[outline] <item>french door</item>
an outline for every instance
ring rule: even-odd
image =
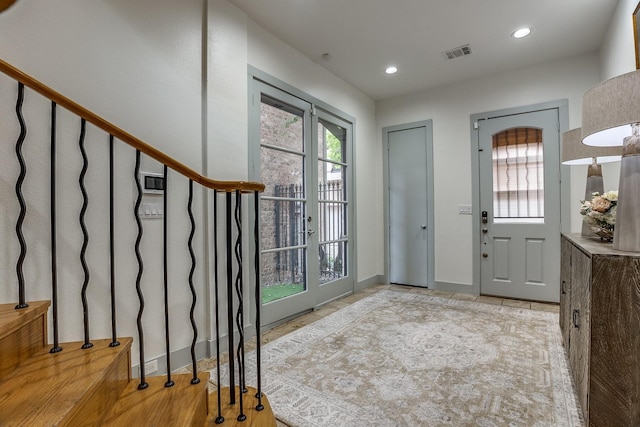
[[[352,247],[349,231],[351,224],[351,182],[348,150],[351,143],[351,124],[315,107],[311,103],[255,80],[252,85],[250,120],[253,157],[252,164],[253,178],[263,182],[266,188],[262,198],[260,217],[260,233],[262,324],[268,325],[314,308],[321,304],[353,290],[353,278],[350,267]]]

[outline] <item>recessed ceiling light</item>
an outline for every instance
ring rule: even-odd
[[[385,71],[388,74],[393,74],[397,73],[398,70],[397,67],[393,66],[389,66]]]
[[[521,38],[528,36],[531,32],[531,28],[527,27],[525,27],[515,31],[512,35],[513,37],[518,39]]]

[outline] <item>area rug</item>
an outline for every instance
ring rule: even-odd
[[[571,427],[584,425],[578,410],[561,341],[557,314],[388,290],[384,290],[365,298],[324,318],[273,341],[262,348],[263,384],[277,418],[291,426],[429,426],[536,426]],[[246,354],[247,384],[255,385],[255,354]],[[228,383],[228,372],[221,372],[223,383]]]

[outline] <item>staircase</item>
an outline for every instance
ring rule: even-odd
[[[0,382],[0,426],[76,426],[91,425],[116,426],[120,425],[169,426],[204,426],[207,419],[207,389],[208,373],[199,373],[199,384],[191,385],[191,374],[174,375],[175,386],[164,388],[164,378],[156,377],[148,378],[149,387],[139,391],[137,381],[131,381],[131,338],[123,338],[118,346],[110,347],[110,339],[93,341],[94,346],[88,349],[82,349],[82,342],[62,343],[63,351],[52,353],[45,346],[46,316],[49,303],[41,301],[30,304],[27,309],[15,310],[13,304],[0,305],[0,348],[2,352],[2,368]]]
[[[148,388],[138,390],[139,381],[131,379],[131,338],[121,338],[119,346],[110,346],[111,339],[93,341],[94,347],[82,350],[82,342],[62,343],[63,351],[51,353],[46,344],[46,320],[49,301],[30,302],[28,309],[15,310],[15,304],[0,304],[0,425],[5,427],[18,426],[212,426],[218,425],[215,411],[209,414],[209,408],[214,408],[217,400],[216,393],[209,395],[207,389],[209,374],[205,372],[198,373],[199,383],[192,384],[192,374],[177,374],[172,377],[175,384],[171,387],[165,387],[165,377],[151,377],[147,378]],[[254,410],[257,400],[252,398],[244,421],[236,421],[237,409],[227,404],[221,409],[225,426],[245,426],[276,427],[275,419],[267,398],[262,397],[263,411]],[[223,388],[223,400],[228,401],[229,388]],[[247,396],[255,395],[256,389],[248,387]]]
[[[0,59],[0,72],[17,82],[16,120],[20,129],[15,150],[20,169],[15,185],[18,212],[16,216],[15,239],[20,246],[8,256],[17,260],[15,277],[0,275],[0,288],[8,290],[7,282],[15,282],[16,290],[3,295],[17,295],[17,301],[0,303],[0,426],[243,426],[276,426],[268,400],[261,392],[260,347],[256,348],[258,385],[255,389],[245,383],[245,330],[250,331],[245,322],[249,320],[260,344],[259,224],[261,183],[218,181],[205,177],[70,100]],[[31,100],[36,93],[51,103],[50,145],[44,144],[38,152],[50,152],[50,177],[43,182],[32,180],[30,185],[50,189],[50,217],[26,214],[41,200],[30,200],[28,191],[22,192],[31,160],[22,153],[23,144],[38,142],[28,138],[32,117],[24,117],[22,107],[26,90]],[[83,201],[78,221],[59,220],[55,189],[70,191],[56,180],[74,173],[70,168],[56,168],[57,107],[80,118],[78,148],[83,160],[78,182]],[[163,245],[143,247],[141,160],[142,156],[163,166]],[[198,267],[193,239],[198,231],[196,220],[207,221],[206,214],[197,219],[193,208],[194,186],[200,195],[208,193],[213,201],[212,276],[195,284],[194,273]],[[221,341],[227,340],[226,349],[236,357],[229,357],[230,385],[216,393],[208,394],[209,373],[198,371],[196,345],[207,339],[215,343],[217,369],[220,373]],[[100,177],[101,192],[91,194],[85,185],[85,176],[92,173],[86,152],[97,145],[85,146],[86,124],[94,125],[109,142],[109,172]],[[135,244],[125,250],[135,254],[136,280],[120,280],[115,272],[117,246],[115,228],[127,221],[136,224]],[[168,231],[168,200],[184,199],[188,199],[181,216],[190,222],[180,254],[169,256]],[[135,206],[122,202],[129,215],[126,220],[114,210],[114,176],[129,173],[135,189]],[[91,236],[95,245],[103,245],[109,255],[99,263],[112,266],[107,284],[93,280],[91,262],[85,257]],[[185,337],[190,338],[191,374],[174,374],[170,358],[176,347],[170,340]],[[158,336],[164,336],[166,375],[147,377],[145,347],[159,344]],[[143,285],[145,259],[162,259],[163,279],[160,286]],[[102,227],[91,229],[85,220],[90,200],[109,214],[108,234]],[[194,314],[198,304],[204,304],[202,310],[215,314],[215,335],[200,337],[197,329],[204,329]],[[24,263],[34,256],[28,249],[30,245],[47,247],[51,256],[51,271],[45,271],[39,263]],[[136,159],[131,171],[113,162],[115,142],[122,143]],[[170,281],[168,271],[177,256],[187,259],[190,270],[182,279]],[[79,251],[80,260],[62,261],[57,256],[57,234],[66,236],[64,250]],[[81,287],[58,287],[58,269],[66,272],[75,271]],[[242,224],[244,199],[252,201],[254,224]],[[24,233],[26,228],[43,219],[51,234]],[[119,293],[134,291],[137,296],[137,310],[125,304]],[[164,322],[145,321],[145,309],[164,313]],[[163,296],[160,307],[145,303],[145,292]],[[124,324],[128,331],[137,330],[137,337],[119,337],[116,327]],[[181,322],[188,318],[191,327],[171,328],[171,314]],[[190,309],[173,301],[177,294],[190,296]],[[253,251],[242,248],[243,233],[253,236]],[[78,301],[78,306],[59,309],[60,294],[67,301]],[[69,248],[70,235],[82,238],[82,248]],[[218,259],[218,245],[226,249],[226,270]],[[225,233],[218,232],[217,217],[225,218]],[[62,328],[82,323],[82,334]],[[198,293],[211,293],[214,304],[198,297]],[[27,302],[26,294],[47,300]],[[132,378],[132,368],[139,366],[139,378]],[[8,117],[0,114],[0,133]],[[5,242],[10,239],[3,228],[0,235]],[[255,313],[243,311],[255,303]],[[225,203],[218,213],[218,199]],[[226,324],[220,320],[225,311]],[[11,185],[1,180],[0,186]],[[245,295],[251,289],[251,298]]]

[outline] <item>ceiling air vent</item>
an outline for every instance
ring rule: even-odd
[[[471,50],[469,44],[451,49],[443,52],[443,53],[448,60],[453,59],[471,54]]]

